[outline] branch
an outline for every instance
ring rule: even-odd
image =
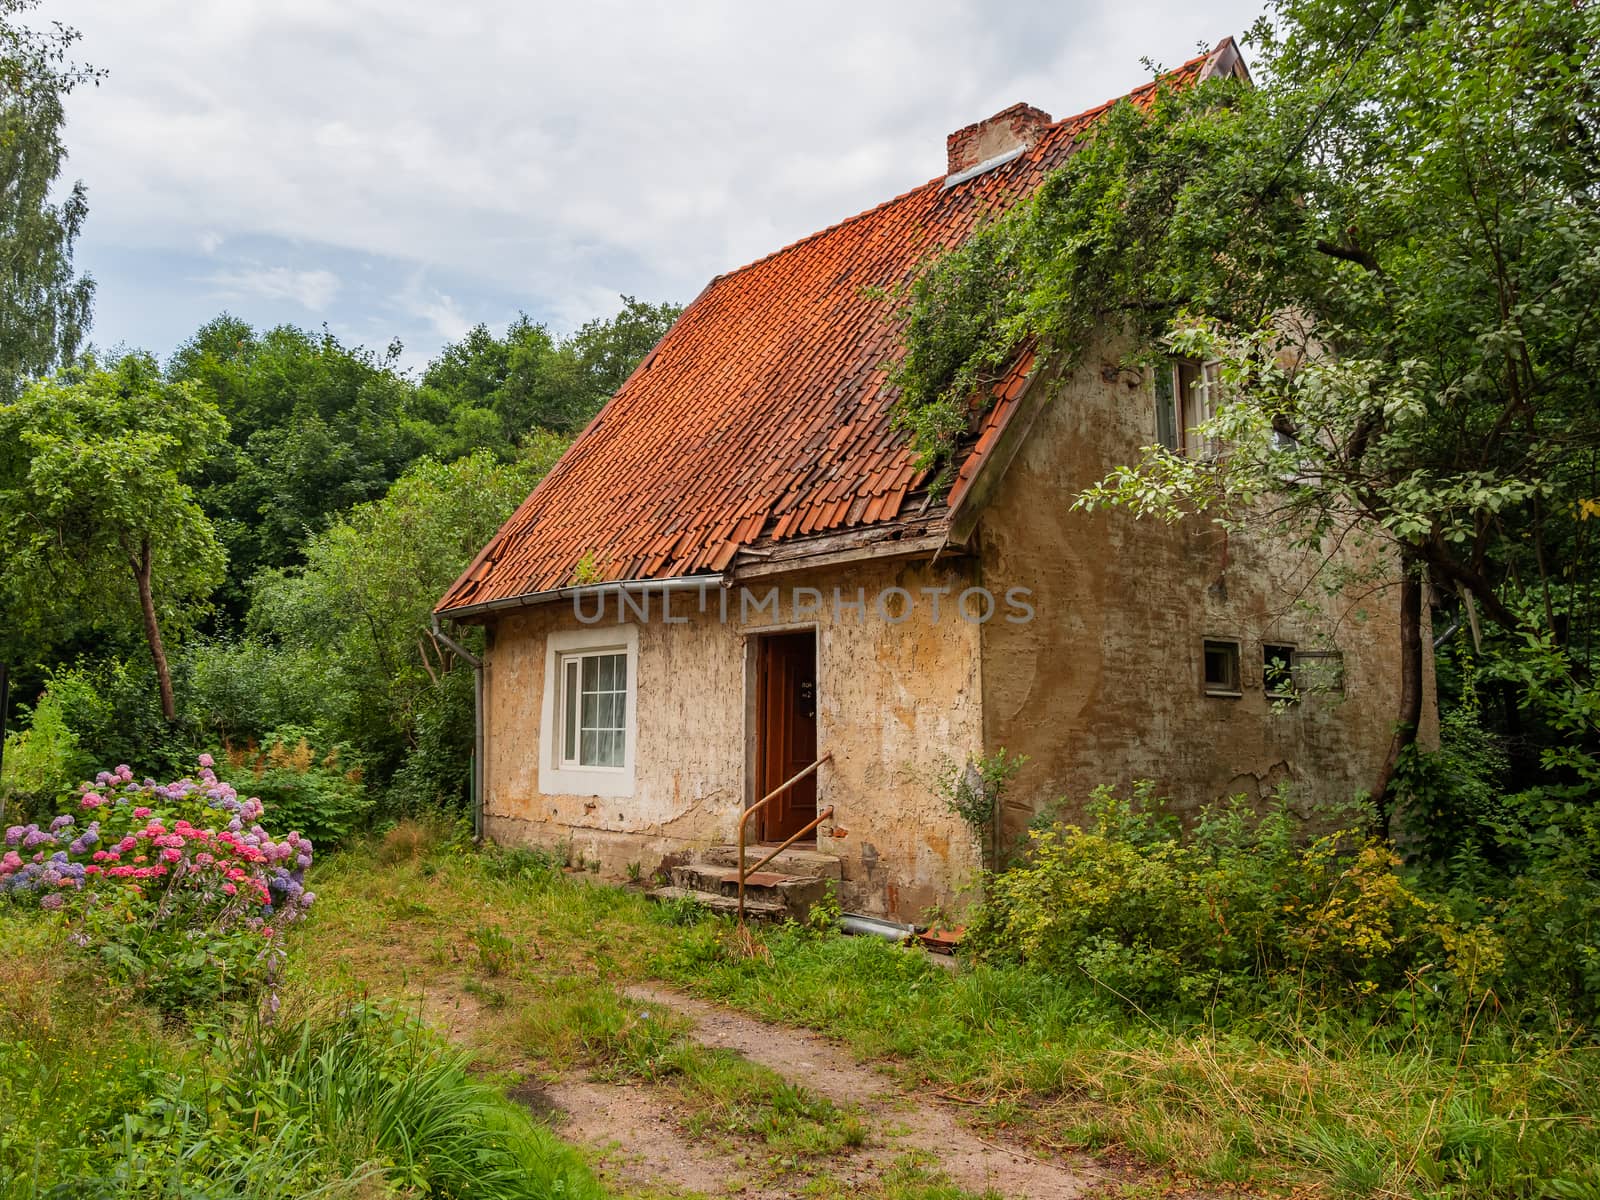
[[[1336,243],[1320,239],[1315,244],[1316,250],[1325,255],[1344,261],[1351,262],[1377,274],[1383,274],[1383,269],[1374,255],[1370,252],[1358,247],[1341,245]]]

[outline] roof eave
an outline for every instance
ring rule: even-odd
[[[440,619],[454,621],[481,621],[506,611],[592,596],[614,595],[624,592],[656,591],[660,592],[705,589],[725,585],[729,582],[722,573],[703,574],[660,579],[650,578],[571,586],[437,609],[434,615]]]

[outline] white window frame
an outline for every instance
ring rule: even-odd
[[[581,795],[625,797],[634,795],[637,731],[638,627],[631,624],[611,627],[553,632],[547,635],[540,729],[539,788],[546,795]],[[626,704],[623,763],[619,766],[586,766],[564,760],[563,726],[564,700],[564,663],[580,656],[618,653],[626,656]]]
[[[1199,426],[1215,417],[1220,394],[1221,374],[1221,361],[1175,358],[1171,360],[1170,379],[1172,414],[1176,444],[1168,449],[1194,459],[1209,461],[1217,458],[1220,448],[1216,441],[1198,432]],[[1193,386],[1185,386],[1183,378],[1186,371],[1194,372]]]

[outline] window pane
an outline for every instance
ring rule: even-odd
[[[576,742],[578,729],[577,706],[579,693],[578,684],[578,664],[576,660],[567,660],[564,665],[565,685],[564,708],[565,715],[563,760],[570,762],[576,758]]]
[[[614,678],[615,690],[625,693],[627,688],[627,658],[625,654],[614,655]]]
[[[1154,381],[1156,429],[1156,441],[1167,450],[1177,451],[1180,447],[1176,415],[1175,394],[1178,365],[1176,361],[1171,361],[1163,368],[1156,371]]]
[[[580,729],[584,731],[592,730],[598,727],[598,695],[585,691],[581,698],[581,714]]]
[[[581,743],[579,761],[581,765],[598,765],[597,754],[597,745],[598,735],[594,730],[585,729],[581,735]]]
[[[622,734],[618,732],[600,733],[601,765],[610,766],[623,766],[622,745]]]
[[[583,679],[583,690],[586,694],[596,689],[597,685],[598,663],[598,656],[586,656],[582,659]]]
[[[603,730],[608,730],[614,728],[613,713],[613,706],[614,698],[612,693],[606,692],[600,694],[597,698],[598,703],[597,712],[596,727]]]

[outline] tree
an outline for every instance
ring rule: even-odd
[[[1096,329],[1128,330],[1145,362],[1171,352],[1219,359],[1227,400],[1205,430],[1225,447],[1214,464],[1153,449],[1084,497],[1168,518],[1194,514],[1281,531],[1328,555],[1352,535],[1380,539],[1399,570],[1401,692],[1391,753],[1372,790],[1386,829],[1395,773],[1415,741],[1423,688],[1424,593],[1429,584],[1476,627],[1484,617],[1516,660],[1502,665],[1517,711],[1538,707],[1561,745],[1546,745],[1545,770],[1590,772],[1597,709],[1588,657],[1597,599],[1583,517],[1594,496],[1600,412],[1594,398],[1600,312],[1600,14],[1593,6],[1527,0],[1365,5],[1348,0],[1280,0],[1251,34],[1263,68],[1259,88],[1227,80],[1167,91],[1146,111],[1120,104],[1033,202],[987,227],[913,286],[901,418],[929,462],[943,461],[967,419],[962,403],[1030,338],[1055,362],[1073,365]]]
[[[163,713],[169,722],[177,716],[164,632],[189,623],[204,608],[224,569],[223,551],[188,482],[227,433],[227,425],[216,407],[189,385],[165,383],[152,356],[131,353],[105,368],[90,359],[29,385],[15,402],[0,405],[0,552],[7,565],[9,620],[40,629],[66,613],[82,613],[119,625],[135,610],[155,669]]]
[[[337,513],[381,496],[412,461],[432,449],[440,433],[417,411],[414,386],[394,369],[398,346],[380,357],[365,349],[346,347],[325,330],[320,336],[287,325],[259,333],[225,313],[203,327],[174,354],[167,367],[168,379],[192,386],[223,413],[230,425],[229,439],[201,467],[196,493],[228,552],[229,572],[220,603],[236,619],[245,613],[249,580],[258,570],[300,562],[303,544]]]
[[[433,604],[557,459],[567,441],[548,433],[530,444],[522,459],[507,465],[485,450],[447,464],[427,459],[414,464],[380,500],[358,506],[308,543],[305,566],[263,572],[257,579],[250,620],[253,633],[317,656],[328,673],[327,695],[338,697],[342,711],[335,719],[340,731],[383,776],[392,775],[419,745],[429,741],[429,722],[447,721],[470,730],[470,687],[462,691],[451,653],[426,632]],[[463,770],[470,735],[439,739],[428,749]],[[440,774],[436,763],[413,772]]]
[[[545,327],[520,314],[500,338],[480,324],[430,363],[422,378],[423,393],[434,397],[440,411],[439,424],[453,426],[463,449],[494,446],[483,437],[488,426],[477,419],[491,414],[499,429],[502,458],[514,457],[516,447],[536,430],[576,433],[591,419],[665,333],[682,308],[669,302],[654,305],[623,295],[623,307],[615,317],[590,320],[564,341],[554,338]]]
[[[37,7],[37,0],[0,0],[0,279],[0,400],[14,397],[24,380],[74,356],[88,325],[93,289],[91,278],[73,273],[72,250],[88,210],[84,184],[76,182],[58,204],[49,195],[61,171],[65,153],[60,134],[64,119],[61,98],[79,83],[98,80],[98,72],[69,63],[67,52],[80,35],[59,23],[43,32],[18,24],[14,18]]]

